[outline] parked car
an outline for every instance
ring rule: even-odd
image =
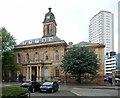
[[[44,82],[40,87],[40,92],[49,92],[54,93],[52,92],[58,91],[59,87],[58,83],[56,82]]]
[[[108,81],[108,76],[104,76],[104,81]]]
[[[115,82],[118,83],[120,83],[120,78],[115,78]]]
[[[28,88],[29,91],[34,93],[35,91],[39,91],[40,86],[41,86],[39,82],[33,81],[28,82],[30,81],[26,82],[25,82],[20,85],[20,87],[23,87]]]

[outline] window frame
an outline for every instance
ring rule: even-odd
[[[26,53],[26,62],[28,63],[30,60],[29,53]]]
[[[48,60],[49,59],[48,54],[48,52],[46,50],[44,53],[44,60]]]
[[[34,59],[35,61],[39,61],[39,53],[37,52],[35,52],[35,56]]]
[[[54,58],[57,62],[59,59],[59,54],[58,50],[56,50],[54,56]]]
[[[17,59],[17,63],[21,63],[21,56],[18,52]]]

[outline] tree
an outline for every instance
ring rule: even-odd
[[[89,48],[85,47],[74,47],[69,49],[67,50],[69,51],[65,52],[64,58],[63,58],[61,67],[64,69],[65,73],[69,72],[70,73],[78,74],[78,81],[81,82],[81,74],[88,73],[94,75],[95,75],[97,71],[99,68],[99,62],[97,58],[97,56],[94,52],[89,50]]]
[[[8,70],[9,71],[13,72],[17,70],[17,68],[14,62],[14,55],[15,57],[14,52],[14,46],[16,45],[15,38],[6,30],[7,29],[3,27],[1,28],[0,29],[0,38],[2,38],[2,44],[1,42],[2,47],[1,52],[2,50],[2,70],[5,74]]]
[[[0,36],[2,36],[2,52],[6,52],[10,50],[13,50],[15,45],[16,45],[15,38],[6,30],[7,29],[3,27],[1,28],[0,29]]]

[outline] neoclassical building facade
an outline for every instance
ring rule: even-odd
[[[57,28],[56,30],[57,23],[56,23],[54,14],[51,12],[51,8],[49,8],[49,11],[45,15],[43,23],[43,36],[40,38],[33,39],[29,40],[26,40],[20,43],[19,45],[15,46],[15,52],[16,54],[15,61],[17,65],[20,69],[21,70],[17,72],[17,76],[22,73],[24,81],[37,81],[41,82],[46,80],[48,81],[57,80],[61,79],[61,81],[64,81],[64,73],[60,66],[62,63],[62,59],[66,50],[71,47],[73,46],[75,46],[70,43],[69,45],[63,40],[57,37],[56,32],[57,34]],[[97,71],[100,73],[98,73],[101,77],[104,73],[104,58],[103,60],[104,54],[104,48],[105,46],[100,44],[84,43],[79,43],[75,45],[77,46],[81,45],[82,46],[88,47],[93,51],[95,51],[100,59],[100,69]],[[68,81],[75,81],[75,79],[71,77],[69,77]]]
[[[43,23],[43,34],[42,38],[33,39],[29,40],[25,40],[15,47],[16,55],[16,59],[17,65],[18,67],[19,65],[20,71],[17,72],[17,76],[20,74],[22,74],[24,78],[24,80],[29,81],[41,81],[50,80],[48,81],[55,79],[53,80],[58,79],[59,76],[63,74],[63,73],[61,70],[60,66],[62,59],[63,56],[67,46],[67,43],[63,40],[62,40],[56,36],[57,30],[56,28],[57,24],[55,20],[55,16],[54,15],[51,11],[51,9],[50,7],[48,13],[45,14],[45,17]]]

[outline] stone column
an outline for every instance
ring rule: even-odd
[[[38,70],[39,66],[37,66],[37,80],[38,82],[38,78],[39,74],[38,76]]]
[[[31,71],[32,73],[31,65],[30,67],[30,82],[31,80]]]
[[[40,67],[40,82],[42,82],[42,75],[41,72],[42,74],[41,69],[41,65]]]
[[[29,67],[27,65],[27,76],[26,80],[28,81],[29,77],[28,76]]]

